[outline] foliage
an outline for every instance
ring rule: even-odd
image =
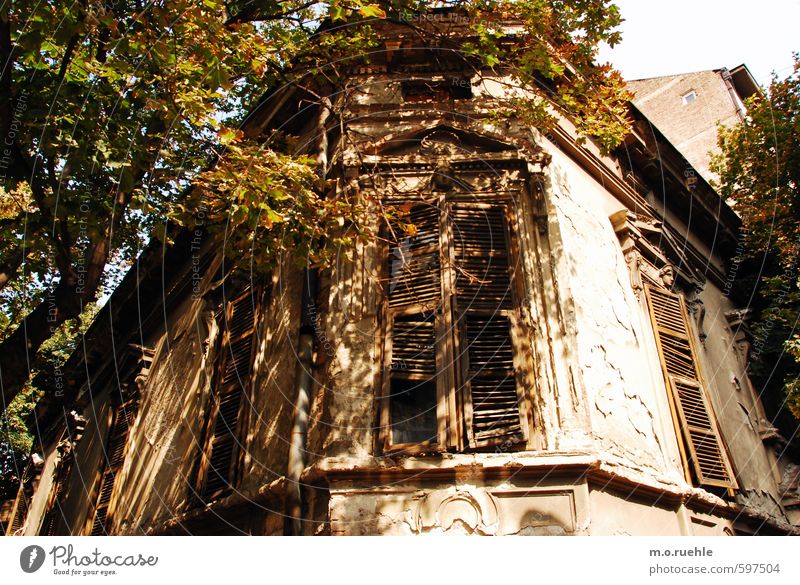
[[[331,249],[368,236],[363,210],[346,198],[325,198],[329,185],[320,178],[317,161],[292,136],[247,134],[238,129],[265,94],[290,85],[302,86],[310,97],[347,79],[341,64],[369,60],[369,51],[380,47],[378,30],[386,20],[426,33],[434,43],[443,32],[420,26],[419,14],[435,8],[459,9],[468,16],[472,36],[461,49],[465,61],[489,70],[512,71],[512,77],[532,91],[529,98],[506,106],[543,126],[553,123],[553,111],[572,117],[580,130],[609,149],[628,131],[621,78],[608,67],[592,64],[599,42],[618,42],[619,11],[607,1],[569,0],[386,1],[344,0],[256,0],[252,1],[192,0],[146,3],[136,0],[88,0],[79,3],[9,0],[0,7],[0,132],[7,147],[0,151],[0,286],[7,329],[0,352],[6,404],[29,378],[28,361],[61,324],[76,317],[113,283],[114,268],[131,262],[151,236],[164,238],[166,221],[194,225],[200,213],[208,230],[223,235],[229,255],[256,268],[270,266],[278,254],[288,251],[315,264],[325,263]],[[504,42],[498,18],[515,17],[522,33],[518,44]],[[341,123],[342,104],[333,104],[330,123]]]
[[[800,312],[800,281],[798,277],[798,262],[800,251],[800,57],[795,55],[794,72],[782,81],[774,76],[767,94],[754,96],[747,102],[747,121],[730,129],[720,128],[719,144],[723,153],[714,160],[714,169],[720,176],[718,187],[743,219],[743,242],[747,255],[761,282],[754,308],[757,310],[753,351],[755,373],[773,393],[775,382],[783,385],[786,395],[777,401],[781,407],[785,401],[796,417],[800,419],[800,334],[797,329]]]
[[[37,377],[28,380],[18,394],[10,403],[0,418],[0,502],[15,495],[19,479],[23,471],[31,451],[36,449],[34,432],[30,420],[37,402],[44,396],[47,388],[38,386],[34,381],[46,380],[53,377],[55,370],[63,365],[77,346],[82,336],[87,330],[99,308],[97,303],[86,307],[80,319],[69,321],[58,328],[52,337],[41,345],[33,375],[42,374],[41,378]]]
[[[465,52],[481,56],[484,65],[492,68],[512,65],[513,77],[520,86],[532,88],[541,99],[512,100],[508,113],[528,118],[533,126],[546,129],[557,121],[550,108],[573,119],[583,137],[592,137],[606,152],[618,145],[630,130],[627,118],[627,103],[630,98],[621,75],[608,64],[600,65],[595,63],[597,47],[604,42],[612,46],[620,41],[620,33],[616,28],[622,21],[616,5],[602,2],[534,0],[514,1],[483,0],[469,4],[467,9],[477,37],[476,42],[467,42],[462,46]],[[518,42],[507,44],[501,42],[501,24],[495,15],[518,20],[523,29]]]
[[[0,441],[0,503],[15,498],[19,488],[19,484],[26,462],[27,454],[20,451],[15,450],[10,444]]]

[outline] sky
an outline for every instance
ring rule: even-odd
[[[599,62],[610,61],[628,80],[726,67],[730,69],[742,63],[746,64],[758,83],[764,86],[769,85],[772,71],[776,69],[780,78],[791,74],[793,51],[800,52],[800,0],[615,0],[625,21],[622,25],[622,42],[611,50],[607,46],[600,52]]]

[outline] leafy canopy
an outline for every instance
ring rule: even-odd
[[[443,32],[419,27],[419,14],[446,7],[467,15],[470,32],[460,50],[465,62],[484,72],[506,70],[532,94],[505,104],[506,113],[521,115],[537,126],[552,124],[556,114],[571,116],[580,131],[608,149],[620,141],[628,130],[622,79],[610,67],[593,64],[599,42],[617,43],[620,12],[607,0],[478,0],[474,1],[264,0],[242,1],[202,0],[84,0],[80,2],[9,0],[0,7],[0,135],[0,295],[5,323],[0,350],[4,407],[24,385],[38,349],[65,322],[76,318],[115,282],[151,237],[166,239],[170,222],[193,226],[202,213],[205,229],[222,237],[229,255],[258,269],[269,267],[279,255],[290,252],[307,262],[323,265],[336,247],[369,236],[363,209],[347,198],[325,198],[328,187],[312,147],[298,145],[291,133],[253,133],[242,123],[267,93],[292,85],[302,87],[312,101],[347,78],[347,64],[368,61],[370,51],[382,50],[378,30],[388,21],[416,31],[437,43]],[[504,42],[500,20],[514,18],[521,33],[515,43]],[[340,123],[343,104],[333,103],[328,124]]]
[[[722,154],[714,159],[714,169],[720,176],[718,188],[743,219],[743,240],[746,254],[762,284],[755,304],[758,311],[754,332],[755,341],[753,355],[756,359],[756,372],[769,386],[771,392],[777,392],[772,386],[783,384],[786,394],[779,402],[782,407],[784,399],[796,417],[800,419],[800,334],[797,329],[800,312],[800,273],[797,268],[800,257],[800,57],[795,55],[794,71],[791,75],[781,81],[774,75],[767,94],[754,96],[747,102],[747,118],[744,123],[727,129],[720,128],[719,143]]]

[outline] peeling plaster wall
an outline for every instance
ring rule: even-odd
[[[114,520],[122,533],[136,533],[153,524],[170,518],[185,504],[189,491],[189,484],[196,455],[196,445],[202,440],[204,409],[209,397],[211,369],[210,362],[213,357],[213,343],[210,339],[217,334],[210,311],[201,298],[188,297],[177,309],[166,324],[167,333],[158,343],[150,373],[140,405],[139,422],[129,440],[128,452],[120,481],[131,488],[122,491]]]
[[[667,469],[661,444],[664,440],[660,427],[658,401],[645,360],[630,358],[643,352],[641,328],[637,327],[639,306],[630,285],[628,270],[615,235],[605,212],[612,207],[611,196],[561,152],[552,147],[553,161],[550,166],[552,187],[551,207],[563,258],[563,273],[559,275],[565,298],[571,299],[572,317],[575,321],[577,366],[591,416],[592,432],[598,448],[619,458],[621,464],[649,473],[665,473]]]
[[[136,534],[175,518],[191,508],[193,472],[203,435],[214,367],[216,342],[220,333],[213,317],[214,309],[201,297],[188,297],[177,309],[167,327],[169,333],[159,341],[140,409],[140,423],[135,428],[129,443],[129,452],[119,481],[130,487],[121,491],[114,522],[120,533]],[[256,329],[258,338],[250,399],[244,405],[248,422],[246,457],[239,491],[253,490],[285,474],[295,391],[296,336],[299,319],[301,288],[300,271],[288,267],[273,286],[266,312]],[[207,277],[203,287],[210,285]]]
[[[254,374],[250,404],[245,406],[249,411],[249,431],[246,448],[249,454],[245,461],[241,489],[244,491],[257,488],[286,474],[289,446],[296,393],[298,326],[300,319],[302,288],[302,271],[288,264],[281,268],[280,276],[274,281],[269,306],[259,331],[259,340],[254,366]]]
[[[675,509],[667,509],[656,506],[649,502],[641,502],[622,496],[618,496],[600,489],[590,489],[591,515],[590,534],[594,536],[601,535],[662,536],[673,536],[687,533],[685,526]]]
[[[353,253],[352,261],[343,256],[327,274],[320,297],[323,305],[318,325],[317,353],[320,366],[316,371],[316,399],[312,405],[309,435],[309,464],[324,457],[350,456],[361,457],[372,453],[373,437],[377,404],[376,395],[380,370],[380,349],[378,309],[380,264],[376,244],[360,245]]]
[[[587,534],[588,518],[588,503],[585,486],[560,483],[552,480],[533,482],[521,479],[487,483],[478,478],[465,479],[455,482],[392,482],[382,487],[370,487],[348,482],[332,486],[330,502],[331,535],[412,535],[435,534],[478,535],[522,535],[561,536]]]

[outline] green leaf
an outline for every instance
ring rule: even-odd
[[[338,5],[332,5],[329,11],[330,17],[333,22],[342,21],[346,20],[349,11],[343,7]]]

